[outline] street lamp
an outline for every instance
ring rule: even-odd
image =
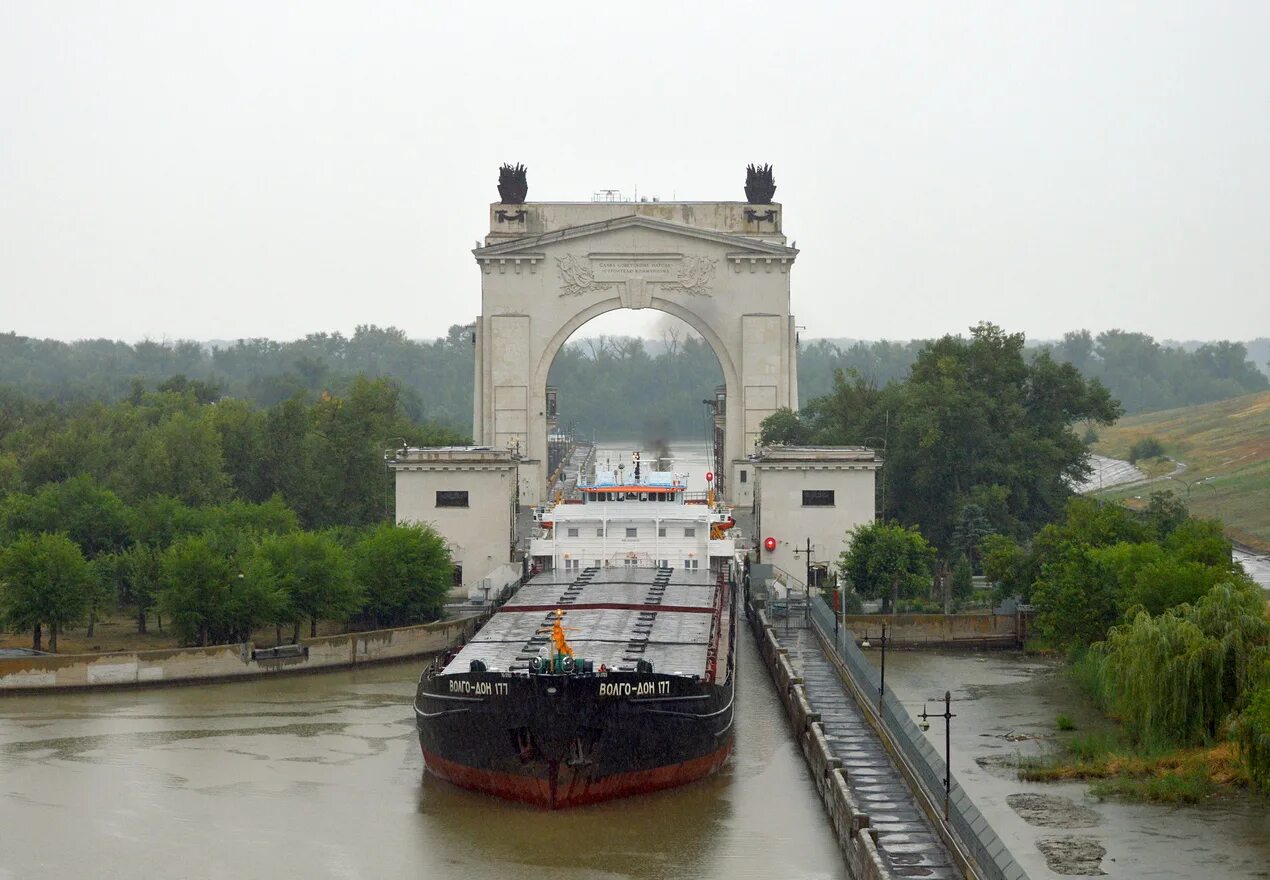
[[[1186,500],[1189,509],[1192,486],[1202,484],[1211,478],[1207,477],[1196,480],[1189,480],[1171,474],[1167,479],[1183,483],[1186,487]]]
[[[813,546],[809,537],[806,540],[806,549],[796,549],[792,552],[796,555],[805,554],[805,603],[804,607],[805,617],[809,618],[810,594],[810,584],[812,576],[812,568],[811,555]]]
[[[951,784],[950,719],[957,716],[950,711],[951,697],[950,692],[946,691],[943,700],[945,704],[945,711],[941,715],[928,715],[925,702],[922,713],[918,716],[921,720],[920,727],[921,731],[928,731],[930,726],[928,718],[938,718],[942,717],[945,721],[945,759],[946,769],[944,783],[945,787],[944,806],[944,817],[947,821],[949,817],[949,809]]]
[[[882,710],[885,687],[885,673],[886,647],[889,640],[887,634],[887,625],[883,623],[881,635],[879,642],[881,650],[880,677],[878,702],[879,714]],[[863,649],[870,649],[872,646],[868,638],[867,630],[859,646]]]

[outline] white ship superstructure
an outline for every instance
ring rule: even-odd
[[[588,568],[637,567],[716,571],[734,558],[733,515],[709,493],[687,493],[687,475],[666,471],[641,471],[637,459],[631,473],[597,469],[594,482],[578,485],[578,498],[560,499],[535,511],[539,529],[529,543],[534,565],[540,570],[578,571]]]

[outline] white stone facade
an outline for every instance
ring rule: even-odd
[[[782,234],[782,206],[735,203],[600,202],[490,205],[490,234],[473,252],[482,273],[482,312],[476,323],[474,440],[497,449],[517,449],[525,458],[521,504],[535,504],[544,500],[547,422],[546,381],[553,358],[570,336],[590,319],[619,308],[654,308],[679,317],[703,335],[720,362],[726,387],[725,457],[730,463],[727,482],[729,498],[737,488],[736,472],[753,450],[762,419],[781,407],[797,408],[796,335],[790,308],[790,270],[797,254]]]
[[[442,447],[438,448],[412,448],[397,452],[387,463],[395,473],[396,522],[431,525],[445,538],[455,564],[462,567],[461,578],[463,596],[498,568],[511,562],[514,541],[518,462],[508,451],[479,447]]]
[[[837,571],[839,555],[848,548],[847,531],[875,520],[875,481],[882,463],[873,450],[862,447],[778,447],[763,448],[752,461],[755,474],[755,510],[759,547],[769,536],[776,540],[775,551],[762,550],[762,562],[775,565],[801,581],[805,579],[808,563],[805,553],[809,539],[811,544],[811,564]]]

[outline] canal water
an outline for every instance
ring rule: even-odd
[[[1270,877],[1270,805],[1263,799],[1240,795],[1199,806],[1175,807],[1092,799],[1083,783],[1032,783],[1019,780],[1011,766],[1021,758],[1049,753],[1060,747],[1056,719],[1060,713],[1070,716],[1080,734],[1107,728],[1106,724],[1057,664],[1018,654],[890,650],[886,662],[886,685],[915,716],[923,710],[943,714],[943,692],[952,692],[952,765],[955,776],[1033,880],[1102,872],[1112,877],[1243,880]],[[942,756],[945,747],[943,718],[932,718],[927,736]],[[875,664],[879,659],[876,648],[867,653]],[[1066,860],[1065,873],[1053,869]]]
[[[717,776],[679,789],[569,811],[547,812],[463,791],[425,775],[414,727],[412,699],[421,661],[341,672],[194,687],[0,698],[0,880],[36,877],[149,878],[227,878],[260,877],[355,878],[413,877],[506,880],[597,878],[846,878],[845,862],[752,640],[742,627],[738,645],[738,706],[735,756]],[[690,468],[688,449],[684,467],[704,473],[704,449]]]

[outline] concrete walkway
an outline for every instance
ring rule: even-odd
[[[817,714],[832,755],[840,761],[849,788],[862,812],[868,816],[868,826],[877,832],[877,849],[895,877],[959,878],[963,876],[939,836],[926,819],[901,775],[878,737],[861,712],[836,669],[803,619],[797,616],[787,624],[784,620],[771,620],[772,632],[781,647],[786,648],[788,661],[797,676],[801,677],[807,700],[813,712]]]

